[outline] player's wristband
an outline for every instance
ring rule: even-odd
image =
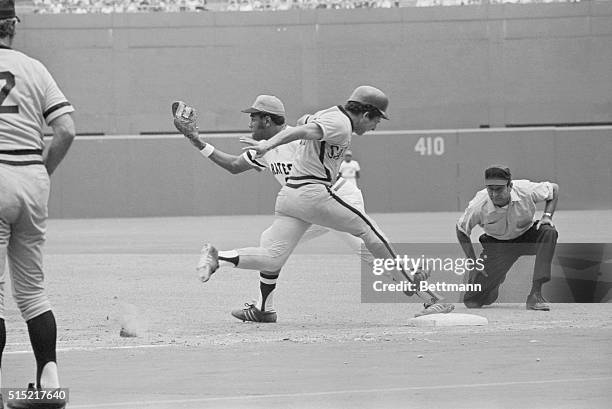
[[[214,152],[215,148],[211,144],[207,143],[206,144],[204,148],[200,150],[200,152],[204,157],[208,157]]]
[[[544,212],[543,215],[543,216],[547,216],[551,218],[552,218],[553,214],[552,216],[552,213],[548,212]]]

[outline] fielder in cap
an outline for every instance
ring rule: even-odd
[[[13,0],[0,0],[0,78],[4,83],[0,97],[0,226],[0,355],[5,347],[6,333],[4,318],[4,302],[7,273],[5,262],[8,257],[8,272],[11,276],[14,299],[27,326],[36,361],[36,378],[32,388],[60,388],[56,359],[56,321],[45,291],[42,261],[42,250],[45,239],[48,200],[50,184],[49,177],[65,156],[75,135],[74,123],[70,115],[74,110],[42,63],[11,48],[17,21]],[[46,147],[43,141],[43,124],[51,126],[53,133],[53,140]],[[8,407],[13,409],[34,407],[29,401],[13,400],[8,402]],[[47,404],[46,408],[63,408],[66,402],[60,399]]]
[[[361,86],[354,91],[346,104],[330,107],[308,117],[304,125],[281,131],[270,139],[257,141],[252,138],[240,138],[248,146],[243,150],[254,152],[256,159],[279,146],[299,140],[300,142],[287,182],[277,196],[274,221],[268,229],[262,233],[259,246],[218,252],[213,245],[205,244],[197,270],[202,281],[207,282],[220,265],[248,269],[279,271],[306,231],[314,224],[349,233],[362,240],[372,255],[377,258],[396,258],[395,253],[386,237],[374,221],[362,210],[346,202],[331,189],[345,152],[349,147],[353,133],[361,135],[376,128],[381,119],[387,117],[388,99],[382,91],[370,86]],[[453,306],[445,306],[436,312],[450,312]],[[425,274],[414,275],[414,282],[426,278]],[[440,304],[435,304],[430,308],[439,309]],[[403,271],[401,279],[409,277]]]
[[[284,186],[291,171],[300,142],[296,140],[287,144],[277,146],[256,159],[256,152],[249,150],[240,155],[230,155],[215,148],[209,143],[204,141],[199,135],[196,127],[191,124],[186,124],[180,120],[180,114],[175,121],[176,128],[183,133],[200,152],[204,156],[210,159],[218,165],[234,174],[241,173],[252,169],[259,170],[268,169],[282,187]],[[253,140],[267,140],[282,131],[291,127],[285,123],[285,109],[281,100],[274,96],[264,95],[259,95],[250,107],[241,111],[250,114],[250,126]],[[257,304],[246,303],[246,308],[232,311],[233,316],[244,321],[267,322],[277,322],[277,314],[274,307],[273,298],[280,270],[275,271],[260,271],[260,289]],[[363,210],[364,206],[363,198],[360,190],[340,178],[331,189],[353,206]],[[369,253],[362,251],[361,240],[347,233],[333,231],[366,263],[371,265],[374,259]],[[329,232],[327,228],[313,225],[304,235],[300,242],[311,240]],[[173,113],[176,117],[179,105]]]
[[[552,221],[558,199],[559,185],[549,182],[534,183],[528,180],[512,180],[510,169],[503,165],[493,165],[486,169],[484,175],[485,189],[478,192],[458,221],[456,227],[457,237],[467,257],[475,261],[476,257],[470,237],[473,228],[478,225],[484,229],[484,233],[479,239],[483,247],[483,252],[480,257],[484,262],[484,268],[482,272],[475,270],[470,273],[470,283],[480,283],[483,291],[465,293],[464,302],[468,308],[479,308],[484,305],[492,304],[497,298],[500,285],[504,282],[507,273],[517,259],[523,255],[536,255],[531,291],[526,300],[527,310],[547,311],[551,308],[542,295],[542,284],[551,279],[551,264],[556,245],[558,234]],[[538,202],[545,202],[544,213],[539,221],[534,221]]]

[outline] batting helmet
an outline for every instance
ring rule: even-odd
[[[381,114],[384,119],[389,119],[386,113],[387,108],[389,103],[388,97],[380,90],[374,87],[370,86],[358,86],[353,92],[347,101],[352,101],[362,103],[360,104],[370,105],[376,108]]]

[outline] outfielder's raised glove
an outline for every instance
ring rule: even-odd
[[[172,103],[172,112],[174,119],[174,124],[177,130],[184,135],[188,137],[192,135],[197,132],[197,111],[192,107],[188,105],[182,101],[176,101]]]

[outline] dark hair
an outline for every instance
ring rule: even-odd
[[[0,38],[7,38],[11,39],[14,37],[15,33],[15,19],[13,18],[7,18],[9,19],[4,19],[0,20]]]
[[[268,116],[274,124],[278,126],[286,124],[285,123],[285,117],[283,116],[277,115],[261,111],[263,112],[258,112],[251,114],[259,117],[263,117]]]
[[[344,106],[345,110],[354,114],[358,115],[364,113],[366,113],[370,119],[374,119],[378,117],[382,117],[382,114],[379,109],[369,104],[364,104],[359,102],[353,101],[348,101]]]

